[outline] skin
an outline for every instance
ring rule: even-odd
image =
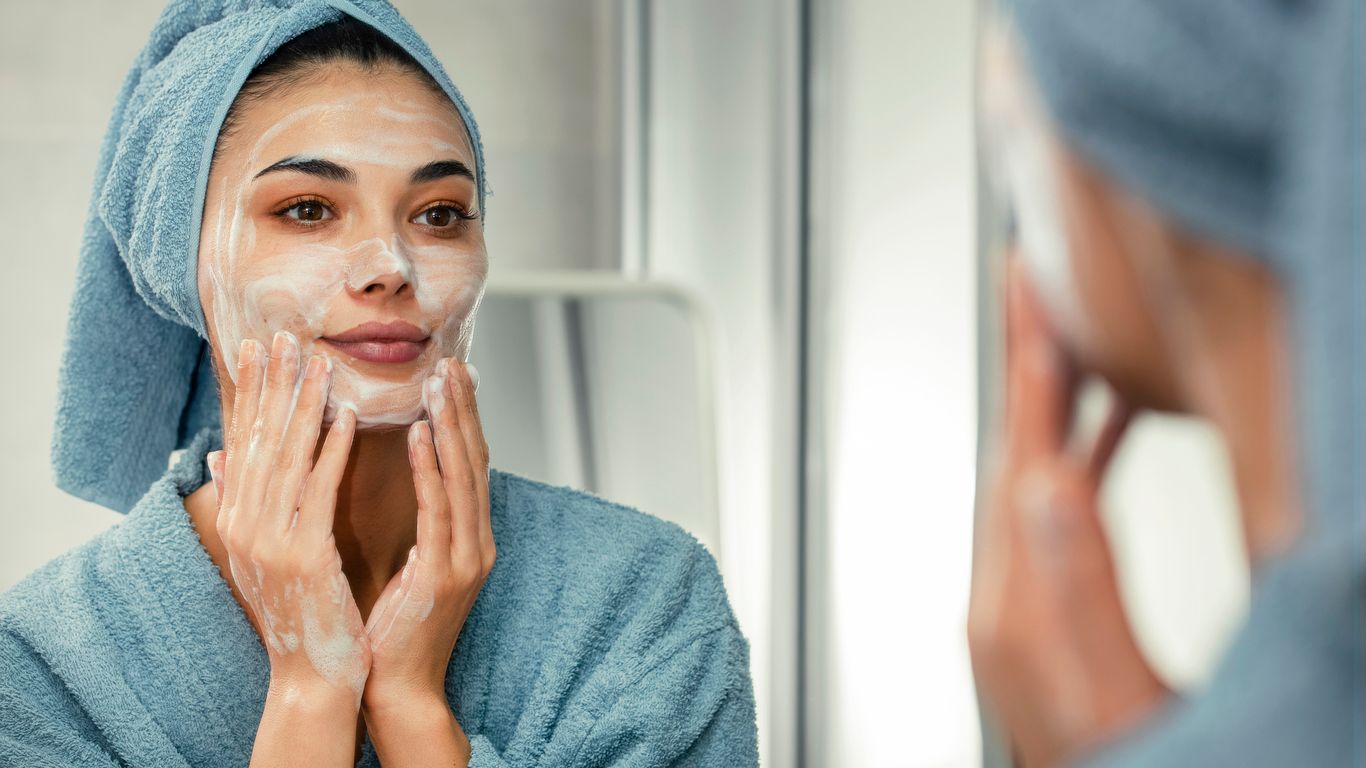
[[[1097,499],[1111,458],[1133,414],[1149,409],[1185,413],[1205,419],[1222,434],[1233,467],[1246,548],[1254,568],[1292,544],[1301,525],[1295,466],[1284,301],[1276,277],[1247,255],[1185,232],[1054,141],[1052,156],[1082,327],[1078,330],[1049,310],[1023,260],[1012,257],[1007,280],[1007,349],[1006,416],[999,449],[982,494],[967,630],[974,670],[986,705],[999,720],[1019,761],[1028,767],[1066,764],[1132,728],[1162,705],[1170,692],[1143,657],[1125,613]],[[1073,418],[1079,387],[1086,378],[1101,378],[1114,393],[1116,405],[1103,431],[1087,445],[1074,434]]]
[[[210,177],[200,249],[199,284],[222,394],[225,450],[208,456],[214,482],[185,498],[191,521],[262,640],[270,661],[270,684],[251,765],[351,765],[367,730],[385,765],[466,765],[470,744],[445,699],[445,674],[459,634],[496,557],[489,516],[488,455],[465,357],[487,269],[482,224],[475,216],[478,195],[473,180],[456,173],[415,182],[411,172],[431,162],[454,161],[474,169],[471,145],[455,108],[413,74],[390,66],[371,72],[339,60],[291,86],[244,105],[235,130],[221,141]],[[431,336],[418,358],[407,362],[377,363],[358,359],[324,340],[363,322],[410,321]],[[349,181],[326,177],[294,167],[260,174],[283,158],[326,159],[349,170]]]

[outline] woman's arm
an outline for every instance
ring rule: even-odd
[[[378,755],[386,766],[465,766],[469,760],[471,746],[445,699],[445,677],[458,637],[496,558],[491,525],[488,480],[488,449],[482,431],[468,366],[449,358],[437,364],[437,372],[423,384],[429,421],[419,421],[409,430],[409,456],[418,503],[417,541],[404,568],[393,578],[377,601],[366,627],[372,650],[372,667],[363,695],[363,713]]]
[[[373,744],[384,765],[399,768],[406,766],[439,766],[443,768],[463,768],[471,764],[471,744],[455,717],[443,694],[438,698],[415,700],[386,710],[367,706],[363,712]]]
[[[349,766],[355,763],[357,708],[354,694],[328,686],[310,688],[278,685],[272,681],[256,736],[250,763],[251,768],[285,767],[302,765],[317,766]]]
[[[220,504],[216,528],[228,554],[233,586],[264,642],[270,662],[270,683],[250,765],[353,765],[360,695],[371,661],[362,621],[343,571],[332,533],[337,489],[345,469],[355,422],[354,414],[344,409],[330,429],[314,462],[331,372],[325,358],[313,356],[301,374],[298,343],[289,333],[277,333],[268,360],[262,346],[253,340],[244,341],[238,369],[236,397],[224,451],[210,455],[209,464]]]

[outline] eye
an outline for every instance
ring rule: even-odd
[[[449,203],[439,203],[428,207],[419,213],[411,222],[437,231],[438,234],[452,234],[458,232],[464,223],[479,219],[478,214],[469,213],[460,206]]]
[[[314,226],[322,222],[335,218],[331,208],[322,200],[315,198],[309,198],[288,202],[286,206],[274,212],[275,216],[288,219],[305,226]]]

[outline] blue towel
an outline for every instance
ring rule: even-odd
[[[474,146],[481,206],[486,189],[482,148],[477,127],[465,102],[425,43],[391,6],[382,0],[171,0],[123,84],[102,146],[83,243],[61,372],[52,459],[57,486],[77,496],[125,513],[163,472],[172,451],[185,445],[201,428],[220,422],[218,397],[206,346],[207,331],[196,284],[200,225],[211,156],[225,114],[251,70],[291,38],[339,18],[344,13],[379,30],[409,52],[447,92],[461,114]]]
[[[1363,494],[1366,381],[1366,278],[1363,274],[1362,14],[1360,0],[1008,0],[1045,103],[1068,146],[1144,200],[1197,234],[1240,247],[1278,273],[1289,300],[1297,357],[1297,403],[1307,528],[1297,545],[1258,575],[1247,620],[1209,685],[1199,696],[1171,707],[1142,730],[1093,758],[1096,766],[1257,765],[1366,765],[1366,607],[1366,499]]]
[[[733,768],[757,765],[756,724],[746,642],[736,625],[715,562],[698,542],[675,525],[572,491],[552,488],[495,471],[490,475],[491,519],[500,554],[463,630],[447,672],[447,698],[473,744],[472,768],[511,766],[711,766]],[[99,767],[246,766],[270,681],[267,652],[189,523],[181,497],[206,483],[205,453],[221,443],[218,432],[208,428],[119,525],[40,569],[0,598],[0,765]],[[360,766],[377,766],[373,746],[365,743]]]

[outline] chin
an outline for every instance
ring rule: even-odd
[[[356,425],[358,430],[377,431],[404,429],[425,417],[426,412],[420,397],[416,392],[411,397],[396,401],[390,398],[381,398],[377,403],[369,399],[356,400],[335,396],[330,397],[323,423],[332,423],[342,408],[349,408],[356,413]]]

